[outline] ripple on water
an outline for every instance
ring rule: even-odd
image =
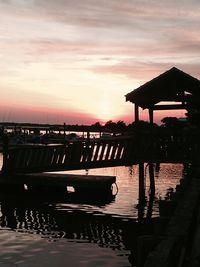
[[[9,200],[1,197],[0,239],[1,253],[0,263],[3,266],[12,266],[16,265],[25,266],[51,266],[77,266],[75,267],[83,266],[92,267],[97,266],[126,267],[131,266],[129,261],[130,251],[130,246],[135,247],[135,240],[140,230],[136,222],[139,213],[138,196],[138,169],[136,165],[131,168],[127,167],[104,168],[102,169],[88,170],[89,174],[108,175],[114,175],[117,177],[118,193],[115,197],[108,201],[103,203],[89,200],[89,202],[75,202],[73,198],[67,200],[71,201],[45,203],[14,200],[11,197]],[[159,173],[155,176],[156,188],[155,198],[153,203],[152,216],[157,216],[159,212],[157,203],[160,198],[165,198],[168,193],[174,189],[182,175],[182,166],[179,164],[162,164]],[[147,194],[147,201],[144,210],[143,217],[148,213],[149,197]],[[149,189],[149,180],[147,173],[146,180],[146,193]]]

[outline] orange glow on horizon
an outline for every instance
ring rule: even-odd
[[[115,111],[117,111],[115,107],[110,99],[102,98],[97,101],[96,108],[94,109],[93,110],[94,117],[98,120],[104,123],[108,121],[109,120],[117,120],[117,117],[120,115]]]
[[[24,122],[56,124],[63,124],[64,122],[67,124],[79,124],[90,125],[99,122],[103,125],[108,121],[111,120],[114,122],[116,122],[120,120],[125,122],[127,124],[134,122],[134,113],[132,107],[132,103],[128,114],[122,114],[117,116],[113,116],[114,112],[110,116],[109,111],[111,111],[112,106],[107,105],[103,104],[97,110],[96,116],[93,116],[90,114],[78,112],[74,112],[74,110],[53,109],[49,108],[39,107],[23,107],[15,105],[16,106],[0,106],[0,121],[5,122],[5,121],[16,122]],[[154,123],[160,124],[162,118],[167,117],[178,117],[176,118],[185,117],[186,110],[182,110],[176,111],[171,110],[169,111],[154,111]],[[140,120],[149,121],[148,110],[144,110],[140,109]]]

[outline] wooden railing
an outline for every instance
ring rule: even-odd
[[[132,165],[141,162],[190,162],[194,160],[199,150],[199,138],[197,134],[175,133],[177,134],[167,133],[139,133],[131,136],[124,136],[105,139],[97,139],[86,141],[77,141],[65,144],[51,145],[24,145],[10,149],[5,154],[2,172],[11,173],[20,173],[43,172],[82,169],[128,165]]]

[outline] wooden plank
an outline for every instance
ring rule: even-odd
[[[31,160],[29,166],[29,167],[33,168],[34,166],[34,168],[38,166],[37,165],[39,155],[39,151],[36,147],[32,149],[32,153]]]
[[[116,143],[113,143],[113,148],[111,154],[110,159],[113,160],[116,158],[116,155],[115,155],[118,148],[118,143],[114,142]]]
[[[99,156],[99,161],[102,161],[103,158],[106,145],[106,143],[102,143],[101,148],[101,150]]]
[[[118,160],[122,158],[122,152],[124,148],[124,144],[122,143],[120,143],[118,149],[116,157],[117,160],[118,158]]]
[[[65,150],[65,146],[61,145],[63,146],[60,146],[60,155],[58,161],[58,165],[59,165],[63,164],[64,160]]]
[[[45,161],[46,157],[46,153],[47,149],[46,147],[42,147],[40,150],[40,155],[39,166],[43,167],[46,166],[46,162]]]
[[[105,157],[105,160],[106,162],[109,158],[110,153],[112,146],[112,144],[110,143],[108,143],[107,149]]]
[[[17,151],[12,149],[11,151],[10,149],[8,156],[9,154],[7,161],[6,159],[6,163],[4,167],[9,170],[13,168],[14,166],[16,157]]]
[[[20,168],[25,168],[26,166],[26,164],[27,156],[28,152],[26,148],[21,155],[20,162]]]
[[[28,149],[27,147],[28,152],[26,162],[26,168],[30,168],[29,167],[31,161],[32,153],[32,149]]]
[[[50,146],[46,146],[45,151],[43,158],[43,166],[49,166],[51,163],[52,157],[51,152],[52,154],[52,147]]]
[[[128,162],[127,163],[131,161],[134,157],[133,155],[134,155],[133,141],[131,140],[129,140],[125,139],[123,143],[124,147],[124,150],[123,157],[122,157],[124,161]],[[117,156],[116,157],[117,159]]]
[[[65,165],[71,164],[72,161],[73,163],[73,154],[74,150],[73,152],[74,147],[73,149],[73,144],[69,143],[67,146],[65,162]]]
[[[44,166],[45,162],[44,161],[45,149],[46,151],[45,147],[40,147],[37,152],[37,156],[38,156],[37,160],[35,162],[36,167],[39,167]]]
[[[99,143],[97,143],[95,147],[96,147],[95,152],[93,159],[94,162],[97,161],[98,156],[100,147],[101,147],[101,144]]]
[[[105,143],[101,143],[100,146],[98,154],[97,161],[100,161],[100,156],[101,158],[102,151],[104,144]]]
[[[65,148],[65,157],[63,165],[66,166],[67,166],[70,161],[70,144],[67,144]]]
[[[89,148],[88,154],[87,161],[88,162],[92,161],[92,157],[94,153],[94,150],[95,144],[96,143],[92,142]]]
[[[58,163],[61,151],[61,147],[59,146],[57,147],[55,147],[54,150],[52,162],[52,165],[57,165]]]
[[[20,166],[21,159],[23,155],[23,151],[21,150],[16,150],[15,158],[14,165],[15,168],[19,168]]]
[[[173,105],[155,105],[151,108],[154,110],[172,110],[185,109],[186,107],[185,103],[184,105],[182,104],[175,104]]]
[[[80,155],[79,162],[86,162],[87,160],[90,149],[89,147],[89,143],[88,142],[86,143],[85,144],[81,146],[80,153],[79,151]]]
[[[70,144],[70,151],[69,164],[73,164],[80,163],[81,157],[83,150],[83,143],[76,142],[78,143],[74,143]]]

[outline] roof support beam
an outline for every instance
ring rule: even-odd
[[[155,105],[151,107],[151,109],[156,110],[173,110],[182,109],[186,109],[187,106],[182,104],[176,104],[172,105],[174,104],[170,104],[168,105]]]
[[[149,118],[150,124],[153,124],[153,109],[150,108],[149,111]]]

